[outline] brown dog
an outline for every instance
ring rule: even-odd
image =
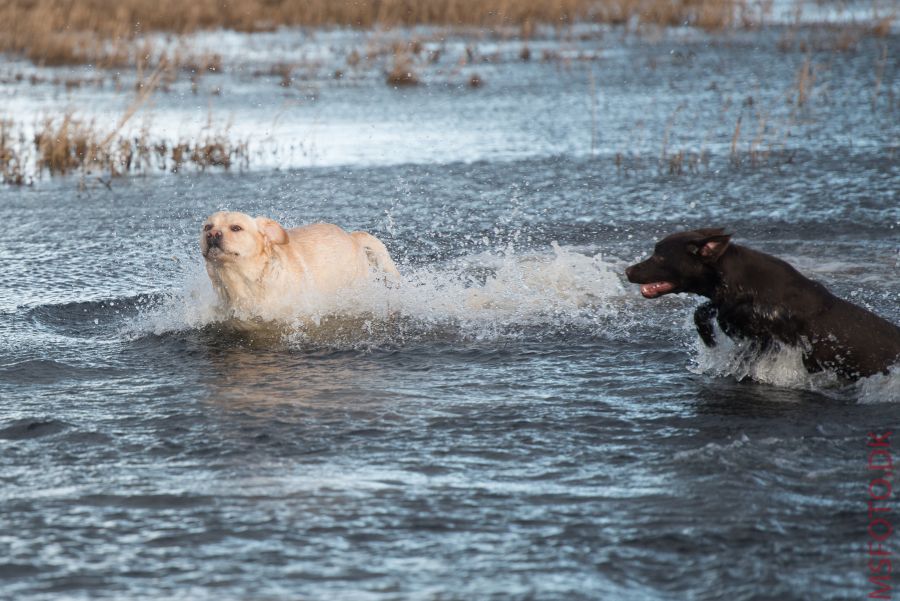
[[[368,280],[375,270],[390,277],[399,278],[399,274],[384,244],[372,235],[364,232],[348,233],[336,225],[320,223],[287,230],[272,219],[261,217],[253,218],[240,212],[217,212],[205,220],[200,237],[200,246],[212,284],[224,308],[237,317],[253,317],[274,318],[295,316],[299,298],[326,301],[338,293]]]
[[[761,252],[730,243],[731,236],[720,229],[703,229],[673,234],[658,242],[651,258],[627,268],[626,274],[630,282],[641,284],[641,292],[647,299],[682,292],[701,295],[711,299],[696,310],[694,317],[699,334],[708,347],[716,344],[712,320],[716,320],[724,333],[730,337],[751,340],[763,351],[774,340],[803,349],[803,360],[808,371],[832,370],[844,378],[853,379],[885,372],[900,360],[900,328],[869,311],[833,295],[822,285],[805,277],[784,261]]]

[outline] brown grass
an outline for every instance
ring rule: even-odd
[[[892,14],[883,17],[877,20],[872,27],[871,30],[872,35],[879,37],[885,37],[890,34],[891,28],[896,15]]]
[[[93,123],[86,123],[75,118],[72,113],[67,113],[58,123],[48,117],[35,135],[34,144],[38,152],[37,170],[47,169],[51,174],[66,173],[83,165],[109,160],[108,154],[100,145],[99,140],[93,130]]]
[[[245,166],[248,159],[247,143],[235,143],[230,140],[226,131],[209,133],[191,141],[182,141],[171,145],[150,140],[146,129],[131,137],[117,134],[104,133],[97,129],[95,122],[82,119],[70,112],[59,118],[47,118],[38,129],[33,141],[37,154],[35,177],[45,171],[53,175],[76,173],[87,175],[103,172],[114,178],[130,173],[145,172],[155,168],[162,170],[180,171],[185,164],[203,171],[212,168],[230,169],[238,160]],[[4,178],[6,183],[24,183],[24,177],[20,181]],[[10,151],[13,158],[18,156],[17,151]]]
[[[781,36],[777,43],[777,48],[783,52],[798,52],[806,54],[812,52],[854,53],[858,51],[863,40],[868,37],[881,38],[889,35],[894,17],[889,16],[882,18],[877,18],[867,24],[863,23],[821,24],[812,28],[788,27]]]
[[[730,150],[730,156],[733,163],[739,162],[738,148],[737,147],[740,139],[741,131],[741,127],[743,115],[741,113],[737,119],[734,131],[732,135]]]
[[[799,69],[796,76],[795,91],[796,91],[795,100],[796,105],[800,107],[804,106],[808,101],[816,79],[815,69],[808,55]]]
[[[699,173],[702,167],[708,165],[708,157],[705,152],[696,152],[685,150],[681,150],[669,156],[665,164],[669,175],[680,176],[686,173],[690,173],[694,174]]]
[[[154,0],[6,0],[0,3],[0,51],[23,54],[38,64],[59,65],[93,62],[101,66],[118,66],[137,63],[146,53],[135,52],[129,43],[147,32],[187,33],[202,29],[222,28],[244,31],[270,30],[278,26],[346,26],[362,28],[427,24],[451,26],[516,27],[526,37],[533,31],[536,23],[563,25],[579,20],[612,23],[626,23],[635,19],[644,24],[671,25],[689,24],[709,29],[717,29],[742,23],[750,3],[759,0],[553,0],[358,0],[232,0],[226,3],[219,0]]]
[[[43,174],[58,175],[79,174],[83,177],[104,174],[110,178],[156,170],[179,172],[186,166],[202,171],[214,168],[229,169],[235,166],[246,167],[249,161],[249,150],[246,142],[235,142],[229,137],[227,129],[215,131],[210,123],[198,138],[170,144],[164,141],[152,141],[146,127],[131,136],[120,134],[118,128],[109,133],[99,129],[94,121],[81,118],[72,111],[60,116],[46,119],[37,126],[33,138],[29,139],[22,132],[26,129],[8,120],[0,120],[0,183],[12,185],[29,184]]]
[[[875,80],[871,103],[873,111],[876,109],[878,103],[878,99],[881,89],[886,65],[888,58],[887,46],[882,44],[880,55],[876,61],[875,76]]]
[[[394,57],[394,61],[392,66],[386,77],[387,83],[393,87],[408,86],[413,86],[419,84],[419,77],[414,73],[412,57],[404,53],[397,53]]]
[[[46,172],[56,175],[80,172],[83,176],[106,171],[110,178],[130,173],[146,171],[155,166],[163,170],[179,171],[184,164],[190,164],[200,170],[217,167],[228,169],[238,160],[245,166],[249,159],[247,143],[233,143],[225,131],[214,132],[211,120],[204,129],[206,133],[193,140],[179,142],[169,147],[166,142],[152,142],[146,126],[136,135],[129,136],[121,133],[129,121],[138,113],[158,87],[164,84],[172,68],[172,62],[162,60],[156,68],[145,76],[140,65],[135,95],[112,129],[104,132],[93,121],[78,117],[72,110],[59,117],[47,117],[37,127],[30,143],[21,132],[25,130],[8,120],[0,120],[0,181],[6,184],[23,185]],[[215,70],[217,63],[206,60],[196,64],[198,69]]]
[[[25,141],[23,136],[17,132],[13,123],[9,120],[2,119],[0,123],[0,181],[4,184],[22,185],[26,183],[25,163],[27,159],[17,149],[24,146]]]

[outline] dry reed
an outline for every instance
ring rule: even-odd
[[[871,28],[871,34],[877,37],[885,37],[890,34],[893,22],[896,18],[897,15],[891,14],[876,20],[876,21]]]
[[[249,158],[247,143],[232,142],[225,131],[208,133],[195,139],[172,144],[152,141],[146,129],[130,136],[99,131],[94,121],[82,119],[70,112],[57,119],[47,118],[38,129],[33,141],[37,154],[34,177],[47,170],[51,175],[108,173],[111,178],[131,173],[147,172],[153,169],[179,171],[187,164],[202,171],[215,167],[229,169],[238,161],[245,166]],[[18,157],[26,149],[20,146],[21,150],[12,150],[11,154],[21,168],[22,161]],[[4,183],[24,183],[24,179],[18,182],[4,176]]]
[[[131,42],[150,32],[188,33],[202,29],[222,28],[243,31],[270,30],[278,26],[345,26],[361,28],[430,24],[446,26],[517,27],[526,38],[539,22],[557,26],[581,20],[611,23],[639,22],[644,24],[673,25],[689,24],[709,29],[717,29],[743,23],[753,0],[557,0],[553,2],[538,0],[308,0],[304,2],[285,0],[235,0],[225,3],[215,0],[197,0],[187,3],[177,0],[78,0],[8,0],[0,4],[0,52],[22,53],[38,64],[57,65],[93,62],[101,66],[135,65],[148,53],[136,51]]]
[[[878,99],[881,89],[886,65],[887,65],[888,56],[887,47],[886,45],[882,45],[880,55],[876,61],[874,89],[873,89],[871,102],[872,110],[874,111],[878,104]]]
[[[739,114],[731,140],[730,151],[730,155],[732,163],[739,163],[739,158],[737,146],[740,139],[743,114]]]
[[[130,135],[120,134],[118,128],[109,133],[99,129],[94,121],[80,117],[71,111],[55,118],[47,118],[36,127],[33,137],[24,136],[25,129],[9,120],[0,120],[0,183],[12,185],[29,184],[44,173],[55,175],[79,174],[83,177],[104,174],[111,178],[131,174],[145,173],[155,169],[176,172],[180,171],[186,166],[202,171],[213,168],[229,169],[234,166],[247,167],[249,162],[248,142],[233,141],[226,130],[214,130],[210,124],[200,136],[174,143],[151,140],[147,127]]]
[[[795,102],[797,106],[802,107],[807,103],[815,83],[815,70],[808,55],[801,66],[797,71],[795,88],[796,90]]]
[[[15,131],[15,126],[10,120],[2,119],[0,123],[0,181],[4,184],[22,185],[26,183],[25,165],[27,158],[17,150],[25,145],[24,137]]]
[[[386,76],[386,80],[388,84],[394,87],[407,86],[413,86],[419,84],[419,79],[413,69],[413,62],[410,56],[404,52],[395,53],[393,64]]]

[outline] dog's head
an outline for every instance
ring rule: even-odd
[[[718,228],[712,228],[676,233],[661,240],[656,244],[654,253],[649,259],[626,268],[626,276],[630,282],[641,284],[641,294],[647,298],[654,298],[671,293],[688,292],[709,296],[717,280],[715,265],[728,247],[731,235]]]
[[[244,213],[223,211],[215,213],[207,218],[203,224],[200,236],[200,246],[202,254],[208,265],[220,265],[234,263],[258,262],[269,253],[273,245],[286,244],[288,240],[287,232],[276,221],[263,217],[252,218]]]

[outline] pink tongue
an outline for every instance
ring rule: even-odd
[[[642,285],[640,289],[643,296],[647,298],[654,298],[671,291],[675,288],[674,284],[667,282],[656,282]]]

